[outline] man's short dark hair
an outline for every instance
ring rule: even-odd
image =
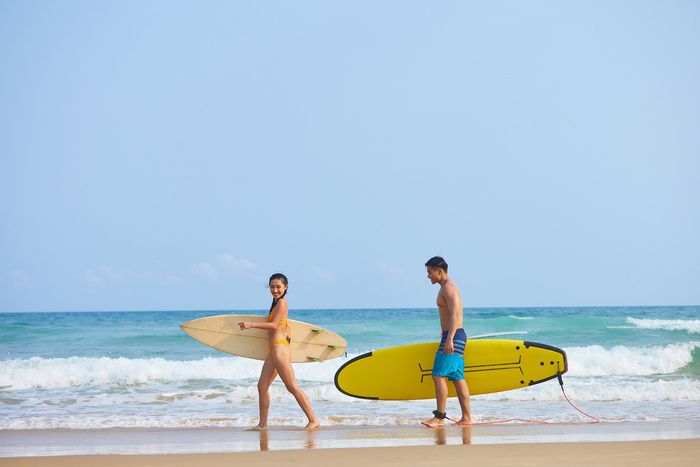
[[[439,256],[435,256],[429,260],[425,263],[425,266],[428,267],[435,269],[442,269],[447,274],[448,266],[446,262],[443,258]]]

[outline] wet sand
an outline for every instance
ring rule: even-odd
[[[444,428],[359,426],[347,427],[332,426],[309,432],[291,427],[274,428],[266,432],[247,431],[239,428],[175,429],[60,430],[0,431],[0,466],[95,466],[105,467],[138,466],[228,466],[234,464],[274,465],[291,462],[302,462],[306,465],[437,465],[484,462],[488,465],[588,465],[593,462],[617,467],[621,465],[653,465],[696,466],[700,457],[700,422],[656,423],[636,423],[564,424],[540,425],[495,425],[470,427],[448,426]]]

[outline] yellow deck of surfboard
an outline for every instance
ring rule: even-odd
[[[386,400],[410,400],[435,398],[434,384],[431,375],[434,357],[440,343],[436,342],[395,347],[376,351],[357,357],[343,365],[335,375],[335,386],[344,394],[360,398]],[[500,339],[475,340],[467,341],[464,355],[465,363],[464,375],[471,395],[491,393],[526,387],[549,380],[568,371],[565,351],[550,346],[524,341]],[[449,397],[455,397],[456,393],[453,385],[448,383]]]
[[[245,321],[262,323],[266,321],[266,317],[255,315],[218,315],[196,319],[185,323],[179,326],[193,338],[215,349],[238,356],[260,360],[265,360],[269,354],[268,330],[256,329],[241,330],[238,323]],[[291,330],[291,337],[292,363],[322,361],[338,357],[345,354],[347,346],[345,339],[329,330],[307,323],[289,319],[288,324]]]

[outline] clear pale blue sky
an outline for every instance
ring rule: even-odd
[[[428,282],[423,264],[433,255],[444,255],[467,307],[541,306],[699,305],[700,297],[700,1],[489,2],[449,1],[122,1],[116,2],[3,0],[0,11],[0,311],[207,310],[265,309],[270,300],[265,281],[275,271],[289,275],[291,308],[362,308],[433,307],[437,288]]]

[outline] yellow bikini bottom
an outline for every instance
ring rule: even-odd
[[[288,340],[286,339],[282,340],[280,340],[274,341],[269,347],[271,352],[273,346],[279,344],[283,344],[289,347],[290,347],[290,344]]]
[[[273,346],[278,344],[282,344],[286,345],[290,348],[291,330],[288,324],[288,319],[284,319],[279,322],[278,326],[286,325],[286,331],[289,336],[287,339],[274,341],[269,347],[271,352]],[[273,321],[273,315],[271,310],[271,312],[267,319],[268,323]]]

